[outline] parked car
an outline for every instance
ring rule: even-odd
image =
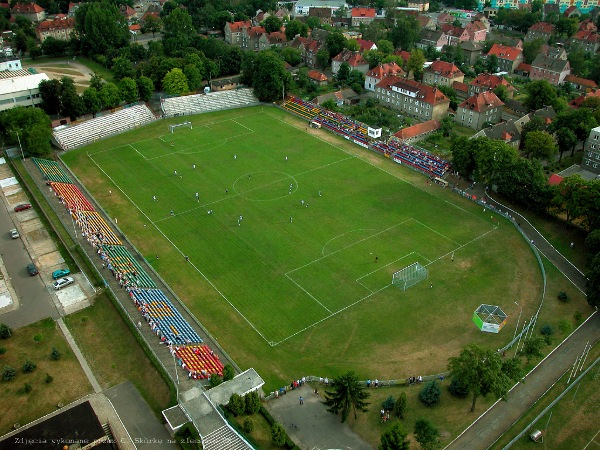
[[[39,272],[35,264],[31,263],[27,265],[27,270],[29,274],[29,275],[33,276],[38,275]]]
[[[56,280],[57,279],[64,277],[70,274],[70,270],[67,268],[63,269],[59,269],[53,272],[52,274],[52,278]]]
[[[14,239],[18,239],[20,236],[20,235],[17,229],[12,229],[10,232],[12,238]]]
[[[66,277],[56,280],[53,284],[54,290],[58,290],[64,287],[73,283],[74,282],[74,278],[70,277]]]
[[[27,210],[32,208],[32,205],[29,203],[21,203],[23,204],[19,204],[14,207],[14,211],[17,212]]]

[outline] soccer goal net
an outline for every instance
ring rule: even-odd
[[[400,270],[393,274],[392,284],[404,290],[418,283],[423,280],[427,279],[428,275],[428,270],[418,262],[416,262]]]
[[[183,123],[169,125],[169,130],[172,135],[176,129],[182,127],[193,129],[192,124],[190,121],[184,121],[186,122],[181,122]]]

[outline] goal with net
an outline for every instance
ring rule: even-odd
[[[186,122],[181,122],[183,123],[169,125],[169,130],[171,134],[173,134],[176,128],[183,127],[193,129],[192,124],[190,121],[184,121]]]
[[[423,280],[427,279],[428,275],[428,270],[418,262],[416,262],[398,271],[393,274],[392,284],[406,291],[406,289],[418,283]]]

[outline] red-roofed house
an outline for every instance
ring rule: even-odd
[[[497,124],[501,119],[504,104],[492,91],[486,91],[470,97],[458,106],[455,121],[464,126],[478,130],[483,127],[485,123]]]
[[[457,100],[465,100],[468,96],[468,84],[467,84],[463,82],[453,82],[452,87],[456,93]]]
[[[120,9],[120,13],[124,16],[129,23],[130,23],[134,20],[136,16],[136,10],[127,5],[121,5]]]
[[[389,62],[391,63],[381,64],[368,72],[365,77],[365,89],[371,91],[375,91],[375,87],[383,78],[391,76],[396,76],[401,77],[405,76],[404,70],[394,62]]]
[[[464,27],[469,36],[469,40],[475,42],[480,42],[485,41],[487,37],[488,29],[484,23],[480,20],[476,20],[469,23]]]
[[[372,8],[357,7],[352,9],[351,17],[352,19],[351,23],[353,27],[359,27],[361,23],[367,25],[374,21],[376,13],[376,9]]]
[[[318,86],[323,86],[328,84],[328,80],[327,76],[323,73],[319,71],[315,70],[312,70],[308,72],[308,76],[312,82]]]
[[[299,50],[302,56],[302,60],[309,68],[313,68],[317,66],[317,60],[316,56],[317,52],[321,49],[321,43],[318,41],[311,38],[306,38],[298,36],[292,42],[290,46]]]
[[[141,33],[141,25],[139,24],[133,24],[128,27],[130,32],[132,35],[136,35]]]
[[[581,91],[585,91],[594,90],[598,88],[598,86],[596,82],[592,80],[579,77],[574,75],[570,74],[565,77],[565,82],[568,82],[574,88]]]
[[[595,54],[600,47],[600,36],[597,32],[593,31],[586,31],[580,30],[573,35],[569,40],[569,43],[573,46],[577,46],[587,52]]]
[[[450,101],[439,89],[411,80],[394,76],[390,76],[382,79],[376,86],[375,90],[377,98],[388,107],[399,110],[405,114],[423,121],[435,119],[440,120],[446,116]]]
[[[69,17],[74,17],[75,15],[76,10],[80,7],[82,3],[80,2],[70,2],[68,8],[68,13]]]
[[[258,42],[259,46],[259,51],[272,48],[282,48],[286,46],[288,41],[285,32],[281,31],[274,31],[276,32],[266,33],[266,32],[259,36]]]
[[[438,17],[437,22],[439,26],[442,26],[446,24],[450,24],[454,22],[455,18],[455,17],[445,12],[441,12]]]
[[[566,76],[570,74],[570,65],[568,60],[563,59],[540,53],[535,58],[531,65],[530,79],[537,80],[543,79],[556,86],[562,84]]]
[[[571,5],[563,12],[563,15],[568,18],[579,17],[581,17],[582,14],[580,10],[575,6]]]
[[[600,98],[600,90],[595,90],[597,91],[592,91],[580,96],[569,102],[569,106],[572,108],[577,109],[581,107],[583,103],[587,98],[596,97]]]
[[[543,39],[546,43],[548,40],[555,31],[554,25],[544,22],[538,22],[531,26],[528,30],[526,35],[524,39],[526,41],[532,41],[536,39]]]
[[[366,51],[375,50],[377,50],[377,46],[373,41],[360,39],[356,39],[356,40],[359,45],[359,51],[362,53]]]
[[[597,31],[597,27],[591,19],[587,19],[580,22],[578,28],[579,31],[590,31],[594,32]]]
[[[470,97],[481,92],[491,91],[502,85],[506,87],[508,91],[508,97],[512,98],[514,94],[514,87],[503,78],[499,76],[487,73],[483,73],[478,76],[473,80],[469,84],[468,92],[468,96]]]
[[[562,182],[564,178],[557,174],[552,174],[548,181],[549,186],[550,185],[558,185]]]
[[[423,77],[423,82],[427,84],[436,85],[452,86],[454,82],[464,82],[464,74],[457,66],[452,63],[439,60],[437,60],[424,70]]]
[[[405,50],[397,49],[393,52],[393,55],[398,56],[403,60],[403,64],[406,64],[410,58],[410,52]]]
[[[66,41],[70,39],[71,35],[75,28],[75,18],[68,18],[62,14],[62,17],[55,17],[54,20],[41,21],[36,27],[36,34],[40,42],[43,42],[46,38],[51,37],[60,40]]]
[[[523,54],[521,50],[514,47],[510,47],[499,44],[494,44],[487,54],[487,57],[494,55],[498,58],[498,68],[501,70],[512,74],[523,60]]]
[[[436,24],[434,20],[430,17],[425,15],[418,15],[416,18],[419,25],[421,29],[425,29],[434,30],[436,29]]]
[[[359,52],[354,52],[347,49],[344,49],[341,53],[335,56],[332,60],[332,72],[334,75],[338,73],[340,67],[343,62],[347,62],[350,66],[351,70],[357,70],[366,75],[368,71],[369,65],[367,61],[362,57]]]
[[[246,28],[250,28],[252,25],[251,21],[239,21],[230,23],[226,23],[224,31],[225,40],[228,44],[237,46],[241,48],[242,42],[241,37],[242,33],[242,29]]]
[[[416,142],[425,138],[439,130],[441,126],[441,122],[437,120],[430,120],[404,128],[393,135],[392,139],[403,144],[407,144]]]
[[[11,16],[16,17],[21,16],[26,18],[33,22],[39,22],[45,20],[46,16],[45,9],[34,3],[16,3],[11,9]]]
[[[465,28],[459,27],[455,27],[451,24],[448,24],[441,26],[441,31],[447,36],[448,40],[448,45],[457,46],[462,42],[469,40],[469,34]]]

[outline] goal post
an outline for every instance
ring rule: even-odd
[[[177,124],[168,125],[170,133],[173,134],[176,128],[183,127],[193,129],[192,123],[190,121],[187,121]]]
[[[406,289],[428,278],[428,270],[418,262],[416,262],[398,271],[393,274],[392,284],[406,291]]]

